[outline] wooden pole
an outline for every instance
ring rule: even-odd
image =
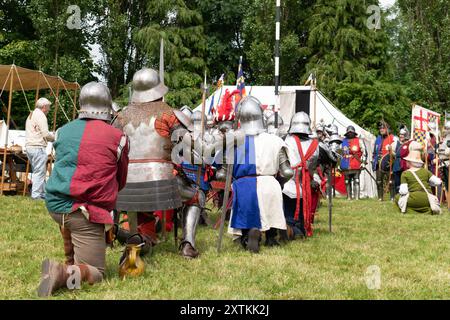
[[[275,128],[279,128],[279,119],[280,97],[279,91],[280,81],[279,69],[280,63],[280,42],[281,20],[281,0],[276,0],[276,24],[275,47],[275,94],[276,98],[274,114],[275,118]]]
[[[12,68],[15,66],[12,66],[10,73],[10,79],[9,96],[8,103],[7,120],[6,124],[7,126],[5,138],[5,142],[3,154],[2,170],[1,181],[0,195],[3,195],[4,183],[5,176],[6,158],[7,154],[8,136],[9,127],[10,121],[10,117],[12,104],[13,84],[13,77]]]
[[[57,89],[55,97],[55,107],[53,119],[53,132],[57,131],[56,130],[57,113],[59,104],[59,95],[60,87],[59,82],[60,78],[58,76],[58,82]]]
[[[77,89],[75,89],[74,93],[74,97],[73,112],[73,120],[77,119],[76,118],[76,114],[77,108],[76,110],[77,96]]]
[[[450,161],[449,159],[449,164],[447,170],[448,168],[448,176],[447,181],[448,179],[447,192],[447,200],[446,198],[447,202],[448,210],[450,210]]]
[[[314,118],[313,125],[315,129],[316,127],[316,126],[317,120],[316,122],[317,115],[316,108],[317,110],[316,106],[317,90],[315,77],[314,76],[313,84],[314,100]]]
[[[35,106],[39,98],[40,90],[40,84],[41,72],[39,72],[38,81],[36,90],[35,99]]]
[[[28,188],[28,181],[29,167],[30,165],[28,157],[27,158],[26,169],[24,183],[24,185],[23,194],[21,195],[25,196],[26,194],[26,192]]]

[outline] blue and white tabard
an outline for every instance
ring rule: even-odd
[[[281,149],[285,147],[284,141],[277,136],[266,133],[262,133],[256,136],[245,136],[245,142],[235,148],[235,154],[233,170],[233,175],[234,181],[232,185],[233,193],[233,202],[231,218],[228,232],[234,235],[241,235],[241,229],[246,229],[257,228],[262,231],[266,231],[272,228],[286,230],[286,223],[283,210],[282,189],[275,177],[279,170],[279,153]]]

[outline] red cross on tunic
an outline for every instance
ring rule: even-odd
[[[427,131],[424,129],[423,122],[427,122],[428,124],[428,118],[424,118],[422,112],[423,112],[422,108],[420,111],[420,116],[418,117],[419,116],[414,116],[414,120],[419,120],[420,124],[420,130],[423,131]]]

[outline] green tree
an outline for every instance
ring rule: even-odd
[[[450,45],[450,2],[443,0],[431,0],[427,1],[411,0],[398,0],[398,14],[395,23],[397,31],[393,39],[395,43],[395,60],[398,72],[398,80],[409,87],[409,95],[412,100],[427,107],[441,112],[450,108],[450,53],[449,49]]]
[[[274,57],[275,35],[275,1],[269,0],[251,0],[249,3],[249,9],[245,11],[245,18],[243,24],[243,40],[247,63],[248,63],[249,81],[256,85],[272,85],[274,82]],[[280,47],[280,72],[281,84],[290,85],[298,84],[307,79],[302,77],[304,76],[306,60],[310,53],[307,43],[308,35],[308,29],[305,23],[311,13],[313,1],[309,0],[286,0],[282,2],[281,32]]]
[[[147,12],[149,16],[150,23],[137,33],[136,40],[147,54],[146,65],[158,69],[160,42],[162,37],[165,42],[165,65],[166,75],[165,80],[171,90],[166,97],[167,102],[175,107],[179,107],[183,105],[196,106],[201,97],[200,87],[203,80],[203,74],[206,67],[205,56],[207,43],[204,34],[202,15],[196,10],[195,1],[171,0],[150,0],[147,4]]]
[[[58,74],[66,80],[76,81],[84,83],[94,79],[92,73],[94,70],[94,65],[90,55],[89,45],[93,43],[92,31],[89,25],[90,15],[96,6],[96,1],[92,0],[80,0],[76,1],[68,0],[31,0],[28,6],[28,14],[33,24],[37,38],[34,42],[36,49],[35,64],[45,72],[51,74]],[[70,5],[77,5],[81,9],[80,14],[81,29],[69,29],[67,25],[71,12],[67,12]]]
[[[21,66],[31,68],[35,68],[34,60],[36,51],[32,41],[36,39],[35,32],[32,22],[27,13],[27,7],[30,1],[25,0],[21,1],[13,0],[0,0],[0,64],[10,64],[14,63]]]
[[[121,0],[103,0],[98,2],[97,13],[95,17],[96,24],[94,33],[96,38],[96,43],[100,46],[102,57],[99,67],[99,73],[105,78],[109,88],[113,97],[119,96],[122,91],[122,87],[127,85],[131,81],[135,71],[141,67],[144,61],[144,54],[136,45],[134,38],[136,32],[146,24],[148,24],[148,16],[146,12],[146,0],[135,0],[131,1]]]
[[[203,21],[204,33],[207,38],[206,61],[211,78],[215,81],[223,74],[225,74],[225,83],[235,83],[239,59],[240,56],[245,56],[244,48],[243,29],[244,13],[251,9],[249,0],[229,0],[225,1],[203,0],[197,0],[196,5],[199,11],[204,18]],[[244,59],[246,69],[247,64]]]
[[[305,78],[311,71],[317,75],[319,89],[325,92],[345,114],[364,127],[372,128],[375,133],[377,121],[383,118],[395,128],[400,123],[409,123],[411,101],[407,97],[407,92],[406,88],[394,82],[395,69],[392,57],[389,23],[386,19],[387,14],[382,11],[381,20],[381,29],[369,28],[367,24],[369,16],[367,9],[369,5],[377,5],[379,1],[342,0],[332,1],[318,0],[313,9],[313,13],[307,20],[308,30],[308,45],[310,54],[304,75]]]

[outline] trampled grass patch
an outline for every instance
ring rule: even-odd
[[[334,203],[333,224],[333,234],[328,233],[327,207],[323,206],[316,221],[314,237],[305,241],[296,241],[277,248],[263,248],[258,256],[244,251],[229,238],[225,237],[221,255],[216,253],[217,231],[203,226],[199,227],[197,245],[202,255],[198,260],[188,261],[179,256],[171,234],[167,242],[155,248],[153,255],[146,259],[146,274],[140,278],[123,280],[118,279],[118,262],[122,247],[116,247],[107,251],[107,276],[104,282],[94,286],[84,285],[82,290],[58,293],[53,299],[450,299],[450,216],[446,209],[443,216],[400,215],[389,201],[381,203],[375,200],[347,201],[337,199]],[[36,289],[39,281],[41,261],[46,257],[63,260],[62,242],[57,226],[48,215],[43,202],[34,202],[28,198],[16,197],[0,197],[0,299],[36,299]],[[381,271],[381,287],[374,290],[368,288],[366,272],[370,266],[378,266]]]

